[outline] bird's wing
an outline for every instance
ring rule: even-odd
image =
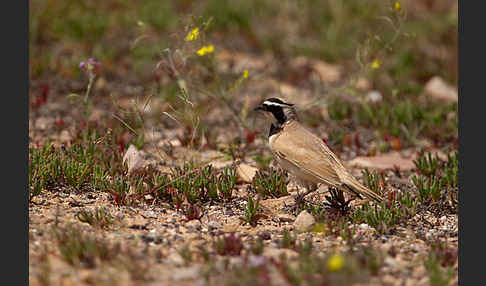
[[[341,180],[338,173],[342,165],[340,161],[319,138],[299,124],[298,122],[293,122],[284,126],[284,130],[279,135],[272,143],[271,149],[279,156],[280,160],[284,160],[290,163],[307,174],[315,178],[313,181],[319,181],[336,187],[341,185]]]

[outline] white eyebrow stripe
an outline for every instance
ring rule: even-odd
[[[263,104],[267,105],[271,105],[283,107],[289,107],[289,105],[277,103],[269,101],[265,101]]]

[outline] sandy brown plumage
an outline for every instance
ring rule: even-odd
[[[279,118],[280,111],[275,111],[278,107],[278,99],[274,99],[276,102],[268,101],[264,101],[269,106],[258,108],[273,113],[277,118],[278,122],[276,126],[272,125],[272,130],[269,139],[269,144],[273,154],[280,166],[290,172],[299,180],[311,185],[316,185],[322,183],[342,191],[354,194],[359,197],[364,196],[377,202],[381,202],[383,200],[380,196],[358,182],[346,169],[341,161],[329,148],[322,140],[300,124],[296,117],[295,110],[290,106],[281,105],[283,117]]]

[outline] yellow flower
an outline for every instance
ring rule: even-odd
[[[244,79],[248,78],[249,74],[248,70],[246,68],[243,73],[243,77]]]
[[[199,34],[199,27],[198,29],[197,27],[193,29],[186,35],[185,40],[186,41],[191,41],[196,40]]]
[[[214,46],[212,45],[207,45],[209,46],[204,46],[200,48],[197,52],[198,55],[200,56],[204,56],[206,54],[213,53],[214,51]]]
[[[377,59],[376,59],[372,62],[371,67],[372,69],[376,69],[380,68],[381,64],[381,62]]]
[[[338,254],[335,254],[329,258],[327,262],[327,269],[330,271],[335,272],[333,271],[338,271],[343,268],[344,262],[344,257]]]
[[[400,1],[396,1],[394,5],[395,12],[396,10],[397,12],[401,10],[401,6],[399,2]]]
[[[312,231],[318,233],[324,233],[324,234],[328,231],[328,227],[324,224],[322,223],[318,223],[313,226]]]

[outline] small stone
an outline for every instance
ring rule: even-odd
[[[148,194],[144,196],[144,199],[147,200],[152,200],[155,198],[150,194]]]
[[[212,221],[208,223],[208,227],[209,231],[210,231],[222,228],[222,224],[218,222],[214,221]]]
[[[363,223],[359,225],[360,228],[364,230],[372,230],[372,229],[368,224],[364,223]]]
[[[238,177],[242,182],[251,183],[256,174],[258,170],[258,168],[251,166],[247,164],[241,163],[237,168],[237,173]]]
[[[385,265],[388,265],[390,268],[395,269],[397,268],[397,264],[395,260],[391,257],[387,256],[384,260]]]
[[[278,218],[280,222],[292,222],[296,220],[295,216],[287,214],[280,214],[276,217]]]
[[[430,241],[431,240],[433,240],[435,235],[434,236],[435,232],[434,230],[432,230],[428,231],[425,235],[425,238]]]
[[[314,60],[314,68],[319,75],[319,78],[323,81],[327,83],[332,83],[338,81],[341,77],[342,72],[342,68],[339,66],[331,64],[316,60],[315,62]]]
[[[130,145],[123,158],[123,163],[125,164],[126,163],[128,167],[128,174],[132,174],[132,173],[140,170],[144,167],[145,163],[144,157],[142,154],[134,145]]]
[[[270,240],[271,238],[271,233],[269,231],[265,230],[263,231],[259,231],[257,234],[258,237],[263,240]]]
[[[306,211],[304,210],[298,215],[293,224],[294,228],[299,231],[309,231],[315,223],[315,218],[310,214]]]
[[[36,129],[44,130],[47,129],[54,124],[55,119],[54,118],[42,117],[38,117],[34,125]]]
[[[425,93],[429,96],[436,99],[445,101],[450,102],[458,102],[458,95],[457,88],[454,87],[445,82],[440,76],[435,76],[429,80],[426,84],[424,88]]]
[[[189,232],[192,232],[197,231],[201,229],[201,222],[198,220],[191,220],[185,224],[185,226]]]
[[[348,162],[348,165],[352,167],[366,168],[381,169],[392,169],[397,166],[403,171],[407,171],[412,169],[416,166],[413,161],[414,158],[403,158],[399,152],[394,151],[389,153],[377,156],[367,157],[360,156],[353,159]]]
[[[378,91],[375,90],[368,92],[366,96],[366,99],[371,102],[376,103],[381,101],[383,97],[381,93]]]
[[[151,222],[146,219],[140,216],[136,216],[138,217],[131,217],[126,219],[126,224],[129,228],[134,229],[142,230],[143,229],[147,229],[147,225]]]

